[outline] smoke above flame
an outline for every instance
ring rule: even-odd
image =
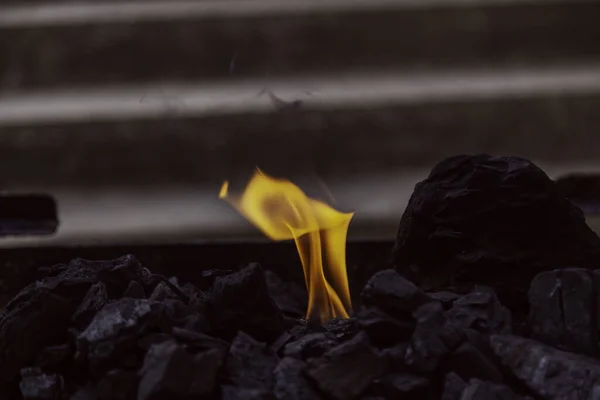
[[[319,318],[323,324],[333,318],[348,318],[351,308],[350,294],[347,275],[345,249],[348,227],[354,213],[342,213],[319,201],[309,198],[298,186],[287,180],[270,177],[258,168],[240,197],[229,197],[229,183],[225,180],[218,197],[226,200],[268,237],[275,241],[294,240],[302,263],[309,299],[306,320]]]

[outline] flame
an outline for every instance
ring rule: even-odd
[[[297,186],[289,181],[271,177],[257,169],[240,198],[229,198],[229,181],[224,181],[218,197],[226,200],[269,238],[276,241],[294,239],[302,264],[309,297],[306,319],[319,318],[323,324],[333,318],[348,318],[351,311],[351,302],[347,276],[345,246],[349,224],[354,213],[342,213],[319,201],[310,198]]]

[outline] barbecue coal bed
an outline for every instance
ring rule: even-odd
[[[454,400],[595,399],[600,391],[600,350],[598,342],[600,239],[586,224],[584,214],[544,172],[523,158],[477,155],[452,157],[435,166],[428,178],[416,185],[393,242],[348,242],[345,254],[351,301],[347,317],[312,312],[303,267],[295,243],[189,245],[10,249],[2,250],[2,311],[0,315],[0,399],[217,399],[320,400],[433,399]]]

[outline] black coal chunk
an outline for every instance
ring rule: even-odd
[[[106,286],[109,295],[114,292],[120,295],[130,280],[145,282],[150,273],[132,256],[125,256],[118,259],[106,261],[89,261],[77,259],[66,265],[59,265],[44,270],[40,280],[24,288],[4,309],[0,315],[0,371],[0,384],[13,380],[19,373],[20,369],[32,364],[39,353],[45,346],[62,342],[66,339],[72,317],[92,285],[100,281]]]
[[[285,356],[280,362],[274,372],[275,383],[273,391],[274,397],[278,400],[319,400],[320,396],[311,386],[304,374],[306,364],[299,360]]]
[[[443,363],[445,368],[456,373],[463,379],[468,380],[472,378],[476,378],[495,383],[502,383],[505,379],[493,360],[471,343],[465,340],[460,346],[447,356]]]
[[[135,281],[130,281],[128,286],[124,293],[123,292],[123,297],[142,298],[146,298],[146,294],[144,288],[139,282]]]
[[[461,400],[519,400],[521,396],[518,396],[507,386],[483,381],[476,379],[472,379],[462,393]]]
[[[305,360],[309,358],[321,357],[323,354],[339,344],[339,340],[335,336],[335,335],[329,332],[318,332],[305,335],[297,340],[289,343],[284,347],[284,356]]]
[[[441,400],[460,400],[461,397],[464,390],[467,386],[466,382],[459,376],[453,372],[449,372],[445,377],[443,386],[443,390]]]
[[[407,341],[411,338],[416,325],[414,321],[408,321],[395,319],[380,309],[373,307],[368,307],[359,311],[356,316],[360,328],[367,333],[372,343],[378,346],[392,346],[398,343]]]
[[[274,303],[269,295],[263,269],[257,264],[252,264],[237,272],[229,275],[216,278],[211,291],[213,328],[220,336],[231,339],[241,330],[257,339],[270,342],[278,338],[284,330],[283,318],[281,312]]]
[[[461,155],[444,160],[436,166],[425,180],[417,184],[401,220],[393,253],[394,261],[397,270],[427,290],[461,284],[477,283],[503,289],[498,295],[506,305],[520,307],[526,300],[525,296],[531,279],[540,272],[569,266],[595,269],[600,263],[600,238],[586,225],[583,213],[566,198],[552,180],[538,167],[526,159],[515,157],[494,157],[487,155]]]
[[[386,399],[421,400],[432,400],[435,398],[432,383],[429,379],[424,377],[407,373],[390,373],[374,381],[368,392]]]
[[[20,383],[20,389],[24,400],[56,400],[60,399],[63,383],[63,378],[57,374],[46,374],[39,368],[26,368],[21,371],[22,379]]]
[[[293,282],[287,282],[283,280],[276,274],[272,271],[265,271],[265,276],[270,297],[272,298],[279,309],[285,313],[295,317],[304,317],[307,309],[308,301],[307,289],[298,285]]]
[[[136,398],[138,391],[138,383],[139,379],[137,371],[115,369],[108,371],[106,375],[98,382],[96,389],[96,393],[98,400],[128,400]]]
[[[531,284],[529,295],[530,308],[529,323],[532,337],[543,342],[566,350],[578,352],[589,355],[598,355],[599,351],[598,342],[598,311],[599,275],[595,272],[583,269],[567,269],[544,272],[535,277]]]
[[[225,370],[227,375],[228,385],[251,390],[261,395],[271,393],[273,386],[273,373],[278,363],[278,359],[273,350],[264,343],[259,342],[243,332],[240,332],[233,341],[226,361]]]
[[[224,355],[219,349],[215,348],[194,355],[187,352],[185,348],[173,341],[167,341],[151,346],[145,358],[143,367],[140,371],[140,379],[137,400],[156,400],[168,398],[175,399],[209,399],[215,387],[218,370],[222,363]]]
[[[343,343],[327,352],[323,358],[311,360],[309,364],[308,374],[322,392],[331,397],[338,400],[351,400],[356,398],[364,392],[374,380],[384,374],[388,368],[387,359],[378,353],[370,344],[365,333],[359,333],[355,338]]]
[[[104,307],[108,302],[108,294],[106,286],[103,282],[98,282],[91,286],[73,316],[73,322],[75,327],[81,330],[85,329],[92,320],[98,311]]]
[[[433,301],[427,294],[393,270],[389,269],[378,272],[369,280],[361,294],[361,297],[364,305],[377,307],[387,312],[391,315],[400,318],[410,317],[417,308],[426,303]]]
[[[455,301],[450,311],[447,313],[450,320],[462,328],[467,329],[472,329],[484,334],[507,334],[511,333],[511,314],[509,310],[501,304],[493,290],[486,288],[478,288],[473,292],[468,294]]]
[[[93,372],[100,373],[109,363],[122,355],[133,346],[139,335],[143,333],[154,314],[150,302],[145,299],[123,298],[107,305],[98,312],[95,317],[85,330],[77,337],[78,358],[87,359]]]

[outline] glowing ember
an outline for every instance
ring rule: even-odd
[[[228,181],[224,182],[218,197],[228,200],[236,209],[270,238],[277,241],[294,239],[302,264],[309,297],[306,319],[318,317],[323,323],[333,318],[347,318],[352,310],[347,276],[345,256],[345,246],[348,227],[354,213],[342,213],[333,209],[326,204],[310,198],[297,186],[286,180],[271,178],[258,169],[240,198],[231,198],[228,194]]]

